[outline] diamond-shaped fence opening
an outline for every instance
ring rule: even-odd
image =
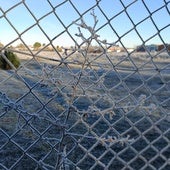
[[[0,2],[0,73],[0,169],[5,170],[31,169],[58,170],[86,169],[96,170],[109,169],[135,169],[168,170],[170,166],[170,72],[170,43],[168,37],[170,30],[169,16],[170,12],[170,0],[153,1],[133,0],[126,1],[120,0],[89,0],[85,2],[73,0],[62,0],[58,1],[48,0],[33,1],[29,0],[20,0],[10,1]],[[15,56],[20,65],[16,65]]]

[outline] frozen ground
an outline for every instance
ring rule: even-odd
[[[169,168],[167,161],[170,157],[170,149],[169,145],[170,137],[170,119],[169,115],[170,109],[170,58],[167,53],[152,57],[142,53],[128,56],[123,53],[119,54],[118,53],[99,56],[90,54],[82,72],[81,67],[84,60],[83,56],[76,54],[72,55],[64,60],[61,65],[59,56],[55,55],[51,52],[38,54],[58,61],[47,60],[38,58],[37,61],[28,56],[22,55],[18,55],[24,65],[17,71],[17,75],[14,71],[1,71],[0,81],[1,95],[0,136],[0,169],[6,169],[2,166],[9,168],[18,160],[21,159],[20,163],[16,164],[12,169],[35,169],[40,159],[45,163],[54,166],[58,156],[57,150],[67,145],[68,159],[82,169],[88,169],[95,164],[94,157],[100,162],[96,169],[102,169],[103,164],[107,165],[110,164],[109,169],[122,169],[125,161],[134,169],[139,169],[146,165],[148,160],[155,169],[165,165],[165,169]],[[130,146],[127,142],[123,146],[119,143],[107,144],[104,145],[97,141],[97,137],[107,138],[108,136],[127,137],[128,135],[135,140]],[[56,127],[47,119],[54,120],[54,116],[62,124],[66,120],[66,130],[69,135],[64,140],[61,147],[59,142],[62,137],[63,130],[60,126]],[[18,110],[14,107],[9,108],[8,104],[5,105],[5,98],[19,105],[18,106],[22,105],[22,109]],[[69,101],[74,93],[74,87],[77,82],[78,84],[75,95],[68,114]],[[140,96],[145,96],[145,100],[140,107]],[[85,152],[89,151],[93,156],[86,156],[83,160]],[[157,160],[157,153],[161,150],[161,159]],[[157,107],[150,111],[150,105],[155,104]],[[92,107],[99,109],[99,114],[93,110],[90,111]],[[56,141],[44,140],[48,138],[56,139]],[[115,115],[110,116],[110,109]],[[76,169],[71,164],[69,169]],[[24,156],[23,151],[27,152]],[[137,154],[141,156],[136,158]],[[47,158],[45,154],[49,154]]]

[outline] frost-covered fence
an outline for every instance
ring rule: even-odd
[[[1,45],[0,55],[13,69],[0,71],[0,170],[37,169],[51,170],[55,169],[64,170],[83,169],[92,170],[109,169],[126,169],[170,170],[170,46],[166,40],[169,35],[164,36],[164,32],[170,31],[170,24],[169,19],[162,25],[154,19],[155,15],[164,13],[163,21],[170,13],[170,0],[152,1],[152,6],[150,1],[136,0],[120,1],[92,0],[84,1],[66,0],[60,1],[48,0],[36,1],[30,0],[0,1],[0,28],[6,23],[7,44]],[[20,58],[21,64],[17,69],[4,54],[6,50],[12,51]],[[28,41],[34,38],[37,34],[42,36],[36,41],[47,40],[42,46],[33,50]],[[138,48],[130,49],[125,42],[130,42],[137,38],[140,42]],[[146,10],[138,18],[134,18],[133,9]],[[73,45],[60,47],[57,43],[63,40],[68,41]],[[122,33],[114,22],[118,19],[124,29]],[[149,45],[155,39],[159,39],[159,46]],[[23,22],[22,17],[31,18],[32,22]],[[105,39],[103,32],[108,34],[111,39]],[[0,29],[0,41],[3,35],[5,31]],[[155,31],[148,32],[151,24]],[[63,11],[67,12],[68,18],[64,18]],[[140,33],[141,29],[145,29],[146,35]],[[54,25],[48,24],[52,19]],[[147,27],[142,25],[149,21]],[[120,19],[123,14],[125,21]],[[129,29],[127,21],[131,24]],[[46,27],[51,27],[50,32]],[[21,13],[21,9],[26,12]]]

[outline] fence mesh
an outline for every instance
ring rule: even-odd
[[[170,0],[161,0],[160,6],[156,6],[157,2],[153,1],[153,6],[149,6],[147,1],[142,0],[116,1],[94,0],[89,2],[89,7],[85,9],[79,8],[79,4],[86,4],[86,1],[82,2],[71,0],[63,0],[59,1],[47,0],[41,1],[40,5],[48,7],[48,11],[37,12],[39,7],[30,5],[30,0],[7,1],[6,7],[0,1],[0,24],[3,20],[15,35],[6,35],[11,39],[1,49],[1,57],[14,69],[8,70],[1,70],[0,85],[0,169],[4,170],[25,169],[57,169],[61,170],[82,169],[93,169],[97,170],[104,169],[121,169],[125,170],[138,169],[157,170],[155,169],[170,170],[170,60],[169,45],[165,43],[164,31],[170,30],[169,18],[163,26],[153,18],[156,14],[160,15],[162,10],[169,16],[170,12]],[[36,50],[32,50],[25,37],[34,36],[33,32],[38,31],[49,42]],[[34,21],[30,25],[20,20],[16,24],[11,16],[21,8],[25,8],[25,13],[20,15],[27,15]],[[60,32],[52,28],[50,33],[41,23],[53,14],[55,26],[59,25],[64,29]],[[68,40],[75,44],[68,48],[63,47],[59,52],[54,43],[66,33]],[[137,49],[129,50],[124,42],[128,37],[131,42],[131,37],[138,38],[141,46]],[[21,64],[17,69],[3,51],[10,51],[14,53],[20,58]],[[147,45],[153,38],[159,38],[162,45],[160,50],[154,51],[150,50]],[[148,19],[155,31],[149,32],[146,36],[141,34],[140,29],[149,29],[142,26]],[[140,14],[137,22],[132,16],[136,15],[130,11],[137,6],[146,10]],[[109,26],[108,34],[114,37],[111,42],[104,39],[99,33]],[[11,48],[15,42],[23,43],[24,49]],[[123,52],[109,52],[112,47],[116,48],[119,43]],[[122,23],[125,28],[123,33],[117,27],[116,20]],[[62,16],[61,10],[67,10],[68,14],[67,20]],[[86,17],[90,16],[94,24],[90,25]],[[113,6],[117,3],[121,8],[120,12]],[[105,4],[110,5],[110,10],[106,10]],[[51,36],[51,32],[56,32],[55,37]],[[121,20],[121,15],[125,16],[126,20]],[[100,22],[101,16],[105,22]],[[91,51],[94,43],[96,47]],[[126,19],[130,24],[129,29]],[[75,32],[70,29],[75,27]],[[46,51],[50,47],[52,51]],[[142,50],[146,52],[136,52]],[[97,14],[100,13],[100,18]]]

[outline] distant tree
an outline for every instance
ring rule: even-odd
[[[50,47],[48,46],[43,49],[46,51],[50,51]]]
[[[19,50],[25,50],[26,48],[26,46],[22,43],[21,43],[16,46]]]
[[[41,43],[37,42],[35,42],[33,46],[34,48],[34,50],[38,50],[41,46]]]
[[[14,49],[14,46],[10,45],[9,48],[10,49]]]
[[[58,52],[62,52],[62,47],[57,46],[56,48]]]
[[[2,48],[4,46],[0,41],[0,48]]]
[[[46,46],[46,43],[43,43],[41,46],[42,46],[43,50],[45,50],[45,51],[50,51],[50,49],[49,46]],[[46,47],[45,47],[46,46]],[[39,48],[39,47],[38,48]]]
[[[94,46],[90,45],[87,50],[88,53],[101,53],[103,51],[101,47],[97,46]]]

